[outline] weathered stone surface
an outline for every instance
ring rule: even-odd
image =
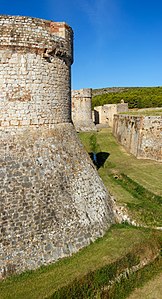
[[[113,127],[113,123],[114,115],[120,113],[127,112],[128,110],[128,103],[127,103],[121,102],[123,103],[115,104],[106,104],[102,106],[98,106],[94,107],[94,122],[95,124],[106,125],[112,127]]]
[[[72,30],[64,23],[57,23],[25,17],[0,16],[0,30],[1,34],[0,55],[1,59],[0,64],[0,184],[1,214],[0,223],[0,269],[2,276],[16,272],[21,272],[27,269],[33,269],[43,264],[47,264],[72,253],[87,245],[98,237],[103,235],[106,229],[110,226],[114,219],[111,199],[98,175],[96,170],[89,157],[78,139],[71,121],[71,107],[70,66],[72,62]]]
[[[133,154],[138,158],[146,159],[150,159],[160,161],[162,161],[162,116],[141,116],[119,115],[115,115],[114,117],[113,134],[121,144],[125,147],[127,151]]]
[[[110,200],[104,187],[92,163],[78,140],[72,124],[59,124],[52,127],[46,126],[39,128],[32,128],[20,129],[10,132],[8,131],[1,133],[0,148],[0,156],[2,157],[0,183],[1,205],[1,236],[2,240],[1,247],[1,264],[3,270],[8,264],[14,265],[18,271],[28,268],[34,268],[41,264],[50,262],[76,251],[80,248],[88,244],[97,237],[102,235],[111,223],[113,218]]]
[[[72,90],[72,120],[75,127],[76,131],[96,131],[96,128],[94,122],[93,124],[92,115],[92,107],[91,109],[92,103],[92,89],[88,88],[84,89],[76,90]]]

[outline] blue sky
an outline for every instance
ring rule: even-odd
[[[89,88],[97,88],[119,86],[162,86],[162,0],[69,0],[25,0],[0,0],[0,14],[19,15],[29,16],[58,21],[64,21],[70,25],[74,32],[74,63],[72,67],[72,89]]]

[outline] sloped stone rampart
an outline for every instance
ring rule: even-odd
[[[24,17],[0,16],[0,31],[1,35],[0,54],[0,196],[1,200],[0,237],[0,272],[3,277],[13,273],[35,268],[55,261],[62,257],[70,255],[97,238],[102,235],[114,220],[111,198],[98,175],[96,170],[88,155],[78,139],[71,120],[71,100],[70,71],[72,60],[72,48],[73,36],[71,28],[66,24]]]
[[[126,150],[134,155],[138,158],[155,160],[158,161],[162,161],[162,116],[141,116],[119,115],[115,115],[114,117],[113,134],[117,139],[126,149]]]
[[[1,267],[3,276],[7,271],[11,272],[16,271],[20,272],[26,269],[32,269],[44,264],[55,261],[59,258],[70,255],[97,238],[103,235],[104,231],[109,227],[113,220],[113,216],[111,208],[111,200],[104,186],[88,156],[78,140],[72,124],[59,124],[51,128],[43,126],[41,129],[34,128],[23,130],[11,134],[7,131],[1,134],[0,147],[1,166],[0,177],[1,211],[2,215],[1,222]]]

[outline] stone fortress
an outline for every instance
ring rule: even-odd
[[[17,272],[21,272],[27,269],[35,269],[43,264],[47,264],[55,261],[62,257],[70,255],[103,234],[114,221],[113,205],[112,200],[97,173],[96,169],[79,140],[71,120],[71,65],[73,61],[73,31],[66,23],[58,23],[29,17],[11,16],[0,15],[0,36],[1,40],[0,49],[0,189],[1,207],[0,230],[0,252],[1,258],[0,265],[1,277]]]
[[[114,204],[97,173],[96,169],[77,137],[76,131],[96,131],[95,123],[113,127],[113,134],[117,139],[127,150],[138,158],[147,158],[162,161],[162,116],[147,117],[118,114],[129,110],[127,103],[114,104],[95,107],[95,113],[93,121],[91,105],[92,89],[75,90],[71,92],[71,65],[73,61],[73,31],[67,24],[27,17],[2,15],[0,20],[1,43],[0,48],[0,193],[1,203],[0,234],[1,238],[0,249],[1,258],[0,265],[1,277],[29,269],[35,269],[43,264],[47,264],[69,255],[87,245],[98,237],[103,235],[106,230],[115,220],[113,209]]]
[[[122,144],[128,152],[134,155],[140,159],[149,159],[154,160],[160,162],[162,161],[162,116],[160,115],[154,116],[134,115],[129,115],[128,103],[124,103],[122,99],[121,103],[115,104],[106,104],[102,106],[94,107],[93,116],[93,121],[97,128],[108,127],[112,127],[113,134],[116,138],[118,142]],[[78,131],[86,131],[87,129],[86,123],[87,124],[92,122],[91,110],[91,103],[90,95],[92,98],[92,92],[89,96],[88,103],[84,102],[84,109],[80,108],[81,94],[87,90],[85,89],[78,91],[73,91],[73,95],[74,94],[80,95],[79,102],[77,97],[74,97],[73,100],[72,118],[75,126]],[[91,126],[89,126],[89,131],[95,129]],[[144,110],[149,112],[150,108]],[[161,108],[156,108],[157,111]],[[90,88],[86,91],[89,92]],[[78,105],[73,105],[76,103]]]
[[[92,89],[88,88],[84,89],[76,90],[72,90],[72,120],[75,127],[76,131],[95,131],[96,129],[95,125],[92,119]]]
[[[125,112],[128,112],[128,103],[124,103],[124,100],[122,103],[116,104],[106,104],[102,106],[100,106],[94,107],[94,120],[95,124],[102,124],[110,126],[108,127],[113,127],[113,123],[114,115],[117,114]]]
[[[128,110],[128,103],[124,103],[124,101],[121,102],[123,103],[115,104],[106,104],[102,106],[98,106],[94,107],[94,109],[92,112],[92,89],[90,88],[83,88],[85,89],[76,90],[72,90],[71,97],[72,95],[72,102],[71,107],[72,111],[72,120],[75,127],[76,131],[80,132],[81,131],[96,131],[97,129],[96,125],[100,125],[99,127],[105,126],[112,127],[113,127],[113,123],[114,115],[122,112],[127,112]]]
[[[121,114],[117,114],[119,115],[114,115],[113,128],[113,134],[120,143],[124,146],[127,151],[135,156],[140,159],[149,159],[157,161],[162,162],[162,116],[137,116]]]

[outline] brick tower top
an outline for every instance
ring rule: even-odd
[[[20,16],[16,16],[0,15],[0,37],[1,47],[8,46],[13,47],[25,47],[30,49],[39,49],[44,51],[45,49],[53,51],[57,48],[56,47],[60,47],[61,54],[68,57],[72,64],[73,56],[73,32],[70,26],[69,26],[64,22],[56,22],[35,18]],[[57,52],[56,55],[60,55]]]
[[[1,15],[0,18],[0,113],[0,128],[8,128],[38,125],[48,125],[71,122],[71,65],[73,61],[73,30],[65,23],[59,23],[35,18],[18,16],[9,16]]]

